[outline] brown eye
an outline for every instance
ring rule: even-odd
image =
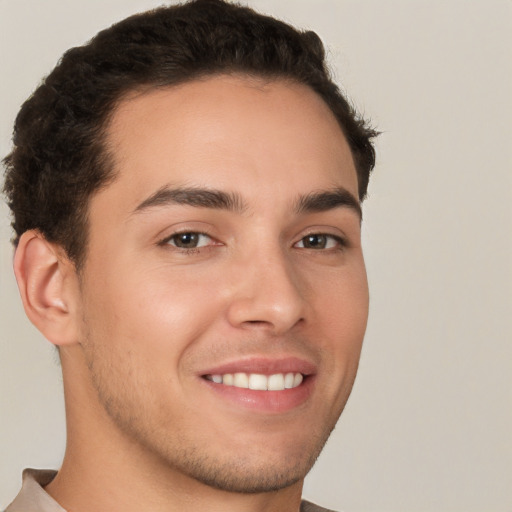
[[[296,246],[300,248],[321,250],[324,249],[329,249],[342,246],[344,245],[343,240],[340,238],[332,235],[322,234],[309,234],[301,239],[296,245]]]
[[[187,232],[183,233],[179,233],[172,236],[168,239],[166,243],[174,246],[178,248],[187,249],[194,249],[200,247],[206,246],[211,242],[211,238],[207,235],[201,233],[193,232]]]
[[[325,248],[327,244],[327,237],[324,235],[319,235],[313,234],[315,235],[308,235],[302,239],[303,246],[306,248],[321,249]]]

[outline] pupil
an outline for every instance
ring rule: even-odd
[[[326,241],[324,236],[320,235],[310,235],[306,237],[306,244],[305,242],[306,247],[313,248],[324,247]]]
[[[178,235],[178,236],[176,245],[180,247],[194,247],[197,245],[198,241],[198,237],[197,233],[185,233]]]

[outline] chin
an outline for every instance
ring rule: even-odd
[[[229,462],[216,460],[189,461],[182,470],[190,477],[210,487],[231,493],[250,494],[256,494],[277,491],[291,486],[304,479],[316,460],[316,455],[306,460],[299,461],[291,459],[274,462],[255,463],[242,459],[238,459]]]
[[[159,450],[166,465],[180,474],[213,488],[233,493],[251,494],[272,492],[289,487],[303,480],[314,464],[333,429],[329,428],[319,432],[309,431],[307,437],[288,436],[279,440],[275,438],[266,443],[265,436],[252,437],[250,444],[247,439],[233,439],[230,446],[225,446],[224,440],[210,439],[208,446],[200,445],[193,446],[190,439],[186,439],[178,447],[173,443],[165,448],[161,445]]]

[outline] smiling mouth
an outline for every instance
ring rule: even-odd
[[[263,391],[282,391],[288,389],[292,389],[300,386],[304,379],[304,375],[300,373],[279,373],[268,375],[253,373],[245,373],[239,372],[237,373],[215,374],[209,374],[204,376],[205,379],[218,384],[240,388]]]

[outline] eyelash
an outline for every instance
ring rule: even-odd
[[[327,233],[317,232],[313,232],[305,235],[299,241],[294,244],[294,246],[301,242],[303,243],[306,238],[311,237],[325,237],[328,243],[329,240],[334,240],[338,244],[334,247],[331,247],[319,249],[311,248],[304,247],[304,249],[316,250],[321,251],[333,251],[337,250],[340,251],[346,249],[349,245],[347,240],[339,235],[335,235]]]

